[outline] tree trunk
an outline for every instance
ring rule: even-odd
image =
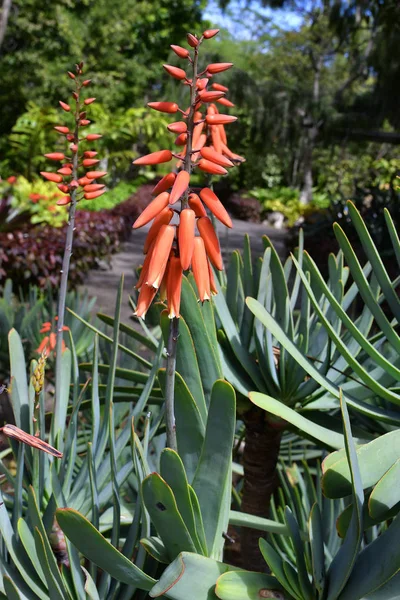
[[[268,517],[269,513],[271,497],[277,486],[276,466],[278,458],[282,433],[282,429],[273,428],[267,421],[265,411],[253,406],[244,416],[245,430],[245,443],[243,456],[244,470],[244,481],[242,505],[241,507],[243,512],[263,517]],[[265,532],[249,528],[242,528],[241,535],[241,550],[244,569],[255,571],[266,571],[266,564],[260,552],[258,542],[260,537],[265,537]]]
[[[12,0],[3,0],[3,4],[2,9],[0,15],[0,48],[1,48],[5,35],[8,21],[9,13],[11,8]]]

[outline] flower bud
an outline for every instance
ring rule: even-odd
[[[86,87],[87,86],[91,83],[91,80],[89,79],[84,81],[83,80],[82,85]]]
[[[86,136],[86,140],[89,141],[94,141],[103,137],[101,134],[89,134]]]
[[[59,103],[61,107],[64,111],[69,112],[71,110],[70,106],[62,101],[59,101]]]
[[[66,139],[71,142],[75,140],[75,138],[74,134],[70,133],[66,135]]]
[[[168,206],[169,202],[169,198],[170,194],[166,192],[162,192],[150,203],[138,217],[133,225],[134,229],[140,228],[149,222],[159,214],[162,210]]]
[[[83,154],[85,158],[93,158],[98,155],[98,152],[96,151],[85,151]]]
[[[233,63],[212,63],[207,66],[206,71],[207,73],[214,74],[227,70],[233,66]]]
[[[220,97],[222,98],[217,99],[216,101],[220,104],[227,107],[233,107],[236,105],[226,98]]]
[[[205,30],[202,35],[205,39],[209,39],[213,37],[218,34],[220,30],[218,29],[208,29],[210,30]]]
[[[202,79],[198,79],[196,83],[196,86],[198,90],[202,90],[205,89],[208,83],[209,79],[207,78],[200,78]]]
[[[90,180],[94,179],[101,178],[107,175],[107,172],[103,171],[90,171],[86,173],[86,177]]]
[[[211,87],[215,90],[219,91],[228,92],[229,90],[229,88],[218,83],[212,83]]]
[[[64,160],[66,158],[64,154],[62,153],[50,153],[43,155],[47,158],[51,160],[58,161]]]
[[[211,161],[221,166],[226,167],[234,167],[233,163],[227,158],[213,149],[208,147],[203,147],[200,151],[201,156],[209,161]]]
[[[208,160],[202,158],[197,164],[196,166],[206,173],[223,175],[227,174],[227,170],[223,167]]]
[[[84,104],[86,105],[90,105],[91,103],[95,102],[96,98],[92,97],[94,98],[88,98],[84,100]]]
[[[232,227],[232,222],[226,210],[218,198],[212,190],[208,188],[203,188],[200,192],[201,199],[204,203],[215,216],[219,220],[225,225],[230,228]]]
[[[178,234],[180,259],[181,265],[183,270],[187,270],[190,266],[194,249],[195,229],[195,223],[196,215],[192,208],[181,210]]]
[[[204,242],[206,252],[211,262],[217,270],[223,270],[223,264],[220,247],[219,241],[211,221],[208,217],[201,217],[197,222],[197,226],[200,234]]]
[[[68,134],[70,131],[68,127],[62,126],[55,126],[54,129],[58,132],[62,134]]]
[[[180,199],[180,198],[187,189],[189,185],[190,179],[190,174],[186,171],[180,171],[177,175],[170,194],[169,203],[173,204]]]
[[[16,181],[17,180],[16,176],[11,176],[7,178],[7,182],[11,185],[13,185]]]
[[[181,58],[185,58],[189,57],[190,54],[188,50],[180,46],[174,45],[170,45],[171,49],[174,51],[177,56]]]
[[[63,192],[64,193],[68,193],[69,191],[69,186],[64,184],[58,184],[57,186],[59,190]]]
[[[74,143],[71,143],[69,147],[72,152],[75,153],[78,151],[78,145]]]
[[[77,93],[74,91],[75,92],[71,92],[73,93],[71,94],[73,98],[77,101],[78,101],[78,97],[79,98]]]
[[[168,314],[170,319],[180,317],[180,303],[181,297],[182,277],[183,273],[179,258],[172,255],[169,262],[169,266],[167,282],[167,292]]]
[[[63,196],[63,197],[57,200],[56,204],[60,206],[64,206],[69,204],[71,203],[71,199],[70,196]]]
[[[86,126],[90,124],[91,122],[91,121],[87,119],[83,119],[79,121],[79,126]]]
[[[186,78],[186,73],[183,69],[169,65],[165,64],[164,63],[163,67],[169,75],[179,80],[182,80]]]
[[[75,180],[72,180],[69,185],[70,185],[71,188],[75,188],[79,187],[79,181]]]
[[[194,48],[196,48],[198,44],[199,40],[198,39],[195,35],[188,33],[186,37],[187,37],[187,41],[190,46]]]
[[[82,161],[82,163],[85,168],[88,167],[94,166],[94,165],[99,163],[101,161],[97,159],[91,159],[87,158]]]
[[[84,186],[84,192],[90,192],[97,191],[104,188],[105,186],[105,184],[89,184]]]
[[[208,115],[206,116],[206,120],[207,124],[211,125],[226,124],[234,122],[237,120],[237,117],[229,115],[221,114],[216,114],[212,115]]]
[[[68,71],[67,74],[69,78],[74,80],[75,79],[75,75],[71,72]]]
[[[148,309],[152,302],[157,291],[157,289],[147,285],[143,285],[141,288],[138,299],[136,310],[134,314],[136,316],[144,319]]]
[[[213,102],[223,98],[224,94],[224,92],[218,91],[204,91],[203,93],[199,93],[199,97],[200,101],[205,103],[209,102]]]
[[[187,124],[183,121],[178,121],[167,125],[167,128],[170,132],[178,134],[185,133],[187,130]]]
[[[57,173],[60,173],[61,175],[68,176],[72,175],[72,171],[71,168],[67,167],[62,167],[62,168],[57,170]]]
[[[164,274],[170,253],[175,235],[175,227],[170,225],[163,224],[156,238],[148,271],[146,284],[155,288],[159,288]]]
[[[85,186],[92,183],[92,179],[85,176],[86,177],[79,178],[77,183],[81,186]]]
[[[172,219],[174,215],[174,211],[170,208],[166,207],[161,210],[155,218],[150,228],[145,241],[143,251],[144,254],[147,254],[151,247],[153,242],[156,238],[160,229],[163,224],[169,224]]]
[[[104,194],[107,190],[103,189],[102,190],[94,191],[95,192],[84,193],[84,198],[88,200],[97,198],[98,197]]]
[[[166,175],[156,184],[156,185],[152,191],[151,194],[153,195],[157,195],[169,189],[173,184],[176,178],[176,174],[174,173],[170,173]]]
[[[55,173],[47,172],[40,172],[40,174],[47,180],[56,183],[60,183],[63,181],[63,177],[60,175]]]
[[[195,237],[194,244],[194,248],[192,260],[192,267],[193,273],[197,287],[200,301],[203,302],[210,299],[211,296],[210,283],[207,258],[203,239],[200,237]]]
[[[194,211],[196,217],[206,217],[207,213],[198,195],[194,193],[190,193],[188,203],[190,208]]]
[[[179,146],[183,146],[186,144],[188,135],[186,134],[188,133],[182,133],[174,140],[175,145]]]
[[[160,112],[162,112],[172,114],[177,112],[179,107],[177,103],[171,102],[149,102],[147,105],[151,108]]]
[[[138,165],[151,165],[160,164],[165,162],[169,162],[173,157],[171,151],[167,150],[160,150],[162,151],[157,151],[147,155],[140,157],[133,161],[133,164]]]

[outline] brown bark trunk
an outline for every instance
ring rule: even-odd
[[[254,515],[265,517],[269,517],[269,512],[271,497],[277,486],[276,466],[278,458],[282,433],[281,429],[273,428],[266,420],[266,413],[261,409],[254,407],[243,416],[246,430],[243,458],[244,470],[244,482],[242,504],[242,511]],[[265,536],[265,532],[248,528],[242,528],[241,535],[241,549],[244,568],[254,571],[266,571],[266,564],[260,552],[258,542],[260,537]]]

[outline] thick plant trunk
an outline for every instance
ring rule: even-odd
[[[243,458],[244,470],[244,482],[242,504],[242,512],[268,518],[271,498],[277,486],[276,466],[278,458],[282,433],[282,428],[276,429],[267,422],[265,411],[253,406],[243,417],[246,430]],[[246,569],[254,571],[266,571],[266,564],[260,552],[258,542],[259,538],[265,536],[265,532],[248,528],[242,528],[241,535],[241,549],[243,565]]]

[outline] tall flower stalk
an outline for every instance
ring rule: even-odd
[[[61,101],[59,103],[64,112],[73,116],[71,128],[64,124],[56,126],[55,130],[63,137],[68,145],[68,153],[55,152],[44,155],[49,160],[62,163],[57,172],[40,172],[46,180],[56,183],[59,189],[66,195],[58,200],[57,205],[69,206],[69,214],[65,246],[61,271],[57,316],[56,358],[55,381],[55,410],[57,410],[57,402],[60,397],[61,387],[61,375],[65,310],[68,279],[72,251],[75,226],[75,216],[78,202],[82,199],[94,199],[105,193],[105,185],[96,181],[108,174],[104,171],[91,170],[100,162],[96,151],[88,150],[82,150],[82,146],[101,138],[100,134],[93,133],[84,135],[80,132],[92,122],[87,119],[87,107],[94,102],[95,98],[83,98],[83,92],[92,82],[88,79],[83,79],[83,63],[75,64],[75,73],[68,72],[68,76],[74,84],[72,95],[75,104],[73,108],[65,102]]]
[[[181,286],[183,273],[191,268],[195,279],[199,302],[209,301],[216,291],[211,264],[218,270],[224,269],[219,242],[206,208],[220,221],[228,227],[232,227],[232,222],[222,203],[210,188],[204,186],[197,195],[190,186],[190,178],[193,170],[198,169],[208,174],[227,175],[227,169],[244,160],[229,150],[224,126],[237,120],[235,116],[219,113],[217,103],[228,107],[234,105],[224,97],[229,88],[210,81],[213,76],[232,67],[232,63],[212,63],[200,72],[199,65],[199,52],[204,40],[214,37],[219,30],[205,30],[200,38],[192,34],[187,34],[187,41],[191,50],[175,45],[170,46],[178,57],[189,62],[190,75],[177,66],[163,65],[168,74],[190,89],[190,106],[183,111],[175,102],[149,102],[148,107],[167,114],[181,114],[181,120],[168,124],[168,130],[176,135],[175,145],[183,149],[179,152],[161,150],[136,159],[134,165],[156,165],[177,159],[176,170],[163,177],[153,190],[154,199],[133,224],[133,228],[139,228],[153,221],[144,245],[145,260],[136,288],[140,290],[135,315],[143,318],[157,293],[167,302],[168,314],[171,319],[167,347],[167,373],[165,401],[166,413],[167,445],[176,450],[174,407],[175,368],[179,328]]]

